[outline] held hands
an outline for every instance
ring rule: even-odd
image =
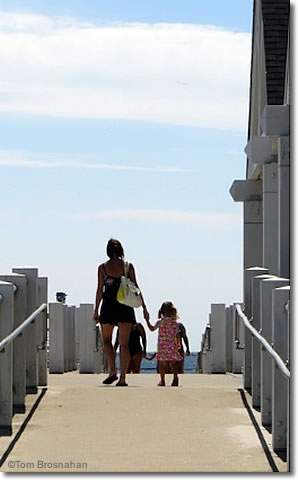
[[[188,350],[186,350],[186,356],[189,356],[190,355],[190,351]]]
[[[100,323],[100,318],[98,314],[99,313],[95,311],[93,317],[94,320],[96,324]]]

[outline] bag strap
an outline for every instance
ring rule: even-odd
[[[127,279],[128,278],[129,264],[128,262],[124,261],[124,275]]]

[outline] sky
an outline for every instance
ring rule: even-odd
[[[123,243],[126,259],[133,264],[153,322],[162,302],[169,299],[174,302],[188,334],[192,351],[199,351],[203,332],[208,321],[211,303],[231,303],[242,300],[242,204],[234,203],[228,191],[235,179],[244,179],[245,175],[251,45],[252,0],[183,0],[147,0],[80,1],[76,0],[42,1],[0,0],[0,92],[1,248],[1,272],[6,275],[15,266],[38,266],[40,276],[49,278],[49,301],[55,301],[55,291],[67,291],[69,304],[94,303],[98,265],[106,260],[106,243],[112,236]],[[148,333],[148,350],[156,350],[156,334]],[[140,308],[136,317],[145,325]]]

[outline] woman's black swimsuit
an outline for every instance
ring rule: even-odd
[[[116,298],[118,290],[120,285],[121,277],[114,277],[110,275],[106,274],[105,270],[103,265],[104,277],[104,287],[103,292],[102,303],[100,311],[100,323],[103,324],[117,325],[119,322],[124,323],[136,323],[135,313],[133,308],[122,304],[118,302]]]

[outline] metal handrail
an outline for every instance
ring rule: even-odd
[[[260,342],[264,346],[267,351],[272,357],[275,362],[280,369],[283,374],[289,379],[290,379],[290,372],[279,355],[277,353],[271,346],[267,341],[249,322],[249,321],[245,315],[242,311],[240,305],[236,303],[236,308],[237,312],[242,319],[245,325]]]
[[[14,330],[5,338],[0,342],[0,352],[4,350],[6,346],[10,343],[19,335],[20,335],[27,326],[43,311],[47,308],[47,305],[48,304],[44,303],[39,307],[26,319]]]

